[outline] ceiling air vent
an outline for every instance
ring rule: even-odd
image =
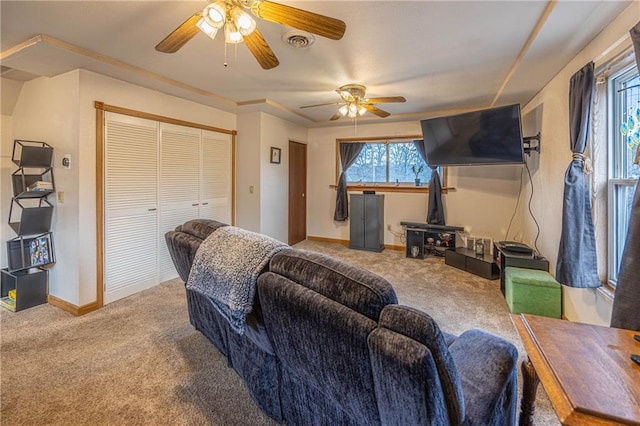
[[[282,40],[287,44],[293,47],[298,49],[307,48],[311,46],[315,41],[315,37],[311,34],[303,31],[297,30],[291,30],[286,33],[282,36]]]

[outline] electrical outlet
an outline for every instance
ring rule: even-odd
[[[55,194],[57,195],[57,199],[58,203],[64,203],[64,191],[59,191]]]

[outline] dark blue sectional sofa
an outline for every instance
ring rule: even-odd
[[[259,407],[272,418],[285,425],[515,425],[517,396],[517,349],[503,338],[478,330],[470,330],[457,337],[443,333],[428,314],[415,309],[399,305],[392,285],[380,276],[322,254],[290,248],[275,254],[258,278],[256,297],[243,335],[234,331],[206,296],[187,289],[187,297],[190,320],[227,358],[230,366],[243,378],[249,392]],[[188,221],[165,235],[172,258],[181,278],[186,282],[195,255],[201,242],[223,224],[206,220]]]

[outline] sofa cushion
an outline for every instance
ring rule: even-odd
[[[448,347],[457,369],[465,396],[465,410],[466,414],[465,425],[503,425],[516,423],[517,381],[517,368],[518,352],[514,345],[502,338],[480,330],[468,330],[463,333]]]
[[[348,307],[377,322],[384,305],[397,303],[397,298],[394,290],[389,282],[383,278],[371,272],[359,267],[345,263],[320,253],[296,249],[279,252],[271,259],[270,266],[271,271],[317,292],[328,298]]]
[[[306,383],[317,398],[312,404],[330,411],[339,407],[343,414],[359,424],[375,425],[380,423],[374,387],[372,371],[366,337],[377,327],[374,321],[342,304],[273,272],[266,272],[258,277],[258,290],[267,332],[282,369],[281,378],[291,384]],[[283,413],[295,413],[298,400],[295,396],[288,397],[283,393]],[[324,285],[328,287],[336,286],[334,281],[327,281]],[[354,291],[358,293],[360,285],[354,284]],[[351,289],[343,287],[343,291],[348,293]],[[309,419],[310,424],[318,424]]]
[[[442,425],[451,424],[440,380],[432,353],[425,345],[411,338],[379,326],[369,335],[368,342],[381,424],[386,426],[423,425]]]
[[[429,315],[416,309],[404,306],[390,305],[384,308],[378,325],[415,340],[428,348],[432,355],[437,370],[448,411],[450,424],[461,424],[465,416],[465,405],[462,385],[453,359],[449,352],[445,339],[437,324]]]

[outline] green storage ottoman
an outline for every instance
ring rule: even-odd
[[[555,318],[561,318],[562,311],[561,304],[562,293],[560,284],[546,271],[520,268],[514,267],[505,267],[505,297],[511,313],[516,314],[525,313]]]

